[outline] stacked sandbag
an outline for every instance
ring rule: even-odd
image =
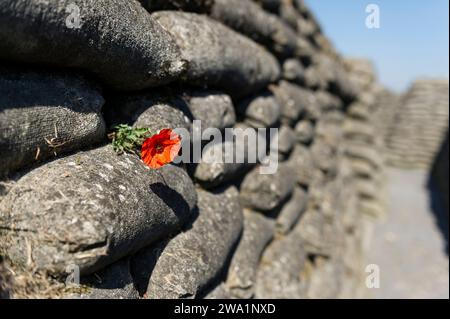
[[[413,83],[407,93],[405,94],[395,112],[395,118],[389,130],[389,136],[387,137],[388,157],[389,164],[397,167],[408,168],[430,169],[448,130],[449,110],[448,106],[449,102],[449,85],[447,80],[432,80],[422,79]]]
[[[384,145],[383,134],[378,134],[379,122],[382,118],[375,116],[381,106],[377,103],[377,98],[379,93],[379,89],[375,82],[376,77],[374,68],[369,61],[360,59],[348,59],[347,66],[351,71],[353,81],[360,87],[361,93],[356,101],[349,105],[346,120],[344,124],[344,135],[346,139],[346,156],[354,171],[355,177],[355,185],[359,198],[358,204],[360,213],[370,216],[377,217],[383,216],[386,210],[385,180],[386,180],[384,168]]]
[[[0,114],[0,255],[9,267],[0,264],[0,293],[2,297],[31,298],[135,299],[140,298],[361,298],[362,271],[371,222],[364,217],[377,212],[384,162],[377,149],[380,144],[372,115],[377,106],[375,96],[379,92],[372,69],[362,62],[351,68],[335,50],[303,1],[274,0],[161,0],[33,1],[3,1],[0,5],[0,64]],[[146,166],[137,154],[117,154],[106,137],[118,123],[146,129],[153,135],[166,128],[183,131],[182,152],[175,162],[156,170]]]

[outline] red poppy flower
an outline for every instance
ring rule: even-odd
[[[145,140],[142,146],[141,153],[141,157],[145,164],[152,168],[157,169],[167,164],[172,162],[178,154],[181,147],[181,140],[180,136],[176,134],[170,129],[163,129],[157,134]]]

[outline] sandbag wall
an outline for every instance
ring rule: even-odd
[[[430,170],[448,131],[449,111],[449,87],[448,80],[434,80],[422,79],[414,82],[406,94],[401,98],[394,114],[394,119],[390,127],[386,142],[388,163],[393,166],[411,169],[423,169]]]
[[[364,258],[370,233],[370,215],[381,215],[382,166],[370,117],[375,77],[368,79],[342,59],[322,33],[317,22],[302,1],[198,0],[141,1],[131,0],[72,0],[68,1],[8,0],[0,2],[0,175],[0,253],[7,264],[0,269],[12,284],[0,286],[13,297],[148,298],[327,298],[364,296]],[[111,126],[122,123],[149,128],[152,133],[165,128],[192,128],[193,120],[202,120],[202,128],[279,128],[278,145],[269,145],[278,152],[279,166],[274,175],[260,174],[260,164],[207,163],[171,165],[152,171],[134,154],[115,154],[106,136]],[[254,146],[245,143],[234,146],[244,153],[252,154]],[[81,15],[67,20],[71,8]]]

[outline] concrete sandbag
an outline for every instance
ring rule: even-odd
[[[303,272],[307,256],[300,237],[297,233],[291,232],[290,234],[272,242],[267,248],[262,256],[260,265],[258,269],[255,291],[255,297],[258,299],[296,299],[303,298],[306,292],[307,282],[303,277]]]
[[[130,271],[130,266],[129,259],[123,259],[108,266],[95,274],[83,279],[82,284],[89,287],[89,292],[79,296],[83,299],[138,299],[139,295],[138,292],[134,286],[133,278]]]
[[[269,13],[250,0],[214,0],[214,4],[211,11],[211,17],[221,22],[240,33],[263,45],[280,58],[292,57],[296,52],[297,48],[297,36],[294,30],[290,27],[276,15]]]
[[[219,193],[210,193],[198,189],[198,216],[193,222],[189,229],[173,238],[162,251],[151,274],[150,280],[147,291],[147,297],[152,299],[181,298],[197,298],[221,273],[222,269],[242,231],[243,223],[243,217],[238,198],[237,188],[231,187]]]
[[[282,207],[276,219],[276,229],[277,233],[285,235],[290,232],[297,222],[304,211],[306,207],[307,201],[307,193],[303,189],[299,187],[295,187],[291,197],[287,203]]]
[[[244,179],[241,185],[240,194],[241,202],[244,207],[264,212],[269,212],[281,205],[289,196],[292,192],[295,185],[295,175],[292,171],[291,166],[286,163],[280,163],[277,170],[274,174],[261,174],[258,167],[254,168]]]
[[[281,108],[281,113],[282,119],[286,124],[291,125],[297,122],[297,121],[304,111],[305,109],[305,104],[307,101],[305,98],[304,91],[301,87],[283,80],[284,81],[280,81],[279,85],[272,85],[271,90],[274,94]]]
[[[62,158],[35,169],[21,178],[4,198],[0,206],[1,248],[14,263],[62,275],[68,265],[75,265],[79,267],[81,274],[88,274],[98,270],[180,228],[189,217],[196,203],[196,196],[194,185],[185,171],[178,167],[169,165],[157,170],[151,170],[143,164],[137,156],[126,154],[119,156],[108,146]]]
[[[265,92],[258,95],[249,98],[245,100],[238,104],[237,109],[237,113],[245,117],[245,122],[255,128],[266,127],[271,127],[278,123],[280,116],[280,106],[277,101],[273,94],[269,92]]]
[[[220,89],[234,97],[242,97],[263,88],[280,77],[280,68],[275,58],[262,47],[218,22],[205,16],[189,13],[170,11],[155,12],[152,17],[162,25],[172,35],[182,52],[182,58],[189,63],[188,71],[183,77],[184,81],[204,87],[214,87]]]
[[[0,2],[0,59],[81,69],[95,75],[105,84],[119,90],[137,90],[165,84],[180,76],[186,69],[186,62],[181,58],[179,49],[170,36],[136,0],[51,0],[47,1],[33,0],[5,0]]]
[[[236,122],[236,116],[233,103],[230,96],[216,91],[192,91],[183,93],[183,98],[186,102],[194,120],[201,120],[202,131],[208,128],[217,128],[222,130],[226,128],[230,128],[234,126]]]
[[[104,121],[100,113],[104,100],[97,88],[81,77],[55,73],[26,71],[22,69],[0,68],[0,154],[0,175],[5,175],[35,162],[66,153],[95,145],[106,138]]]
[[[231,295],[236,298],[248,299],[252,297],[254,293],[254,286],[256,278],[256,274],[259,262],[262,252],[273,236],[274,230],[274,221],[256,212],[244,210],[244,227],[242,236],[232,257],[228,271],[226,285]]]

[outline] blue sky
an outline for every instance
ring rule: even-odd
[[[420,77],[449,77],[449,0],[304,0],[320,22],[326,35],[330,38],[339,52],[347,56],[368,57],[375,63],[379,79],[386,86],[397,91],[405,90],[413,79]],[[380,9],[380,29],[368,29],[365,24],[366,16],[366,6],[373,3],[378,5]]]

